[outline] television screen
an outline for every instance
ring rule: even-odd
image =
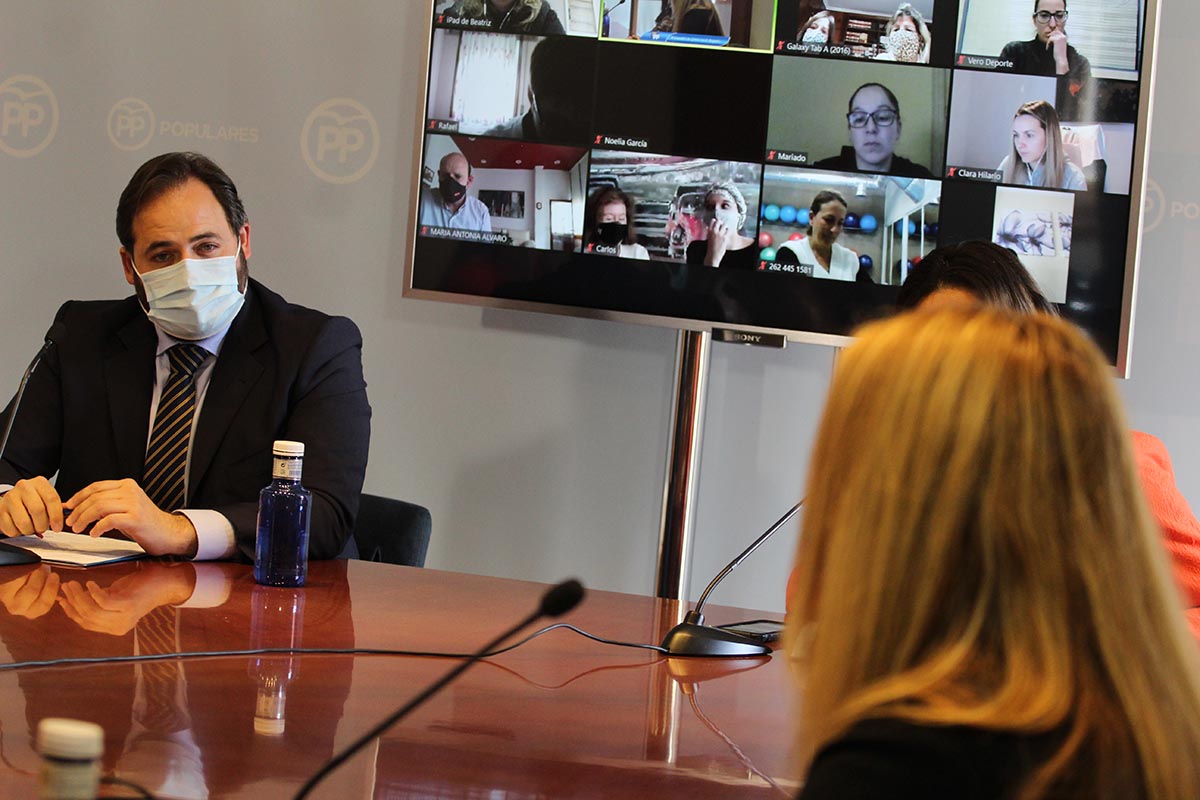
[[[835,343],[862,321],[888,313],[909,271],[937,245],[983,238],[1013,250],[1064,314],[1087,329],[1119,369],[1125,370],[1139,227],[1155,6],[1139,0],[1117,8],[1092,0],[964,0],[462,0],[435,0],[416,13],[430,14],[428,67],[419,168],[414,170],[413,242],[404,291],[409,296],[645,322],[689,329],[724,328]]]

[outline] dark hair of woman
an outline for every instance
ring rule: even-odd
[[[1011,250],[987,241],[979,240],[941,246],[927,254],[909,273],[897,296],[896,305],[901,310],[916,308],[930,295],[940,289],[953,288],[968,292],[987,305],[1005,308],[1027,313],[1037,312],[1057,314],[1056,308],[1045,297],[1030,274]]]

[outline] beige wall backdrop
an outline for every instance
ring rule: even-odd
[[[595,588],[651,592],[669,416],[675,336],[671,330],[401,299],[415,163],[425,23],[413,3],[367,0],[348,4],[296,3],[289,0],[212,0],[183,3],[0,0],[0,385],[10,394],[62,300],[126,296],[112,223],[116,199],[135,167],[166,150],[197,149],[212,155],[236,179],[250,214],[254,241],[253,274],[294,301],[353,317],[365,333],[365,366],[375,413],[367,489],[428,504],[435,520],[428,567],[547,581],[576,573]],[[1197,246],[1200,242],[1200,169],[1191,32],[1200,27],[1200,6],[1171,0],[1164,15],[1148,221],[1131,380],[1122,384],[1134,424],[1166,439],[1185,494],[1200,503],[1200,386]],[[723,564],[797,500],[834,354],[828,347],[794,345],[782,352],[721,345],[714,347],[700,483],[692,597]],[[797,531],[793,524],[732,575],[713,600],[779,611]],[[830,97],[830,114],[845,105]]]

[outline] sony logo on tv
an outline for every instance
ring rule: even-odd
[[[775,348],[782,349],[786,347],[786,336],[777,334],[761,334],[718,328],[713,328],[713,336],[717,341],[740,344]]]

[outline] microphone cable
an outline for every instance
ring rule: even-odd
[[[572,579],[554,586],[545,593],[537,609],[493,639],[443,676],[333,757],[306,782],[295,795],[295,800],[304,800],[318,783],[362,748],[439,691],[484,657],[486,653],[534,621],[545,616],[555,617],[563,615],[574,608],[582,601],[585,591],[581,583]]]

